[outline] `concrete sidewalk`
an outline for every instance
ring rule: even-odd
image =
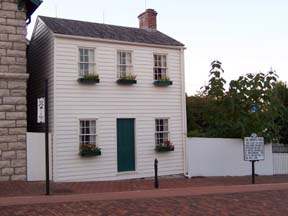
[[[272,191],[288,190],[288,183],[281,183],[277,184],[269,184],[247,185],[225,186],[196,187],[181,188],[165,189],[160,189],[137,191],[112,192],[102,193],[77,194],[71,195],[58,195],[42,196],[12,197],[0,198],[0,206],[21,205],[59,203],[71,202],[94,201],[113,200],[134,199],[161,198],[170,197],[193,196],[197,195],[218,194],[245,193],[249,192]]]

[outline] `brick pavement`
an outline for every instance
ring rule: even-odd
[[[29,183],[17,182],[13,187],[6,183],[0,183],[0,194],[2,194],[0,210],[0,216],[35,216],[55,215],[59,216],[120,215],[166,215],[229,216],[253,216],[257,215],[264,216],[273,215],[288,216],[288,183],[278,183],[281,182],[287,182],[288,176],[258,176],[255,181],[259,184],[253,185],[249,185],[251,180],[250,177],[229,177],[195,178],[190,179],[178,178],[164,178],[160,180],[160,186],[167,189],[151,190],[154,181],[150,179],[140,180],[117,181],[107,182],[73,183],[61,183],[53,184],[55,195],[50,197],[40,196],[34,196],[40,191],[44,193],[43,183]],[[10,198],[5,196],[19,193],[26,190],[32,196],[28,197],[18,196]],[[78,194],[92,189],[89,194]],[[71,195],[60,195],[58,194],[67,194],[69,188]],[[258,183],[275,183],[264,185]]]
[[[46,203],[55,203],[72,202],[89,201],[114,200],[131,199],[154,198],[173,197],[198,195],[215,194],[220,194],[239,193],[250,192],[284,190],[288,190],[288,183],[280,183],[276,184],[268,184],[248,185],[220,186],[198,187],[175,188],[165,189],[159,189],[136,191],[127,191],[117,192],[97,193],[81,194],[65,195],[36,196],[4,197],[0,198],[0,206],[17,205],[37,204]]]
[[[288,190],[271,190],[273,191],[250,192],[242,193],[220,194],[207,195],[174,197],[154,198],[135,199],[96,201],[88,201],[64,203],[58,203],[26,205],[12,206],[14,207],[8,206],[0,207],[0,215],[3,216],[49,216],[53,215],[58,216],[75,216],[120,215],[147,215],[151,216],[158,215],[174,215],[207,216],[272,216],[288,216],[288,210],[287,206],[288,202]]]
[[[85,182],[51,183],[51,193],[56,195],[63,194],[98,193],[111,192],[128,191],[143,190],[148,190],[153,189],[153,179],[133,179],[131,180],[112,181],[92,182]],[[180,176],[172,177],[160,177],[160,188],[164,189],[167,188],[201,187],[204,186],[217,186],[240,185],[246,185],[251,183],[251,176],[237,177],[213,177],[203,178],[201,177],[188,179]],[[17,196],[24,196],[45,195],[45,182],[0,182],[0,197]],[[288,175],[280,175],[276,176],[256,176],[256,184],[279,183],[283,183],[288,182]]]

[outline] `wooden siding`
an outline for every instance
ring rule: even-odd
[[[53,75],[54,67],[54,39],[52,33],[47,29],[45,25],[42,21],[38,19],[33,32],[32,38],[29,45],[28,52],[28,71],[29,75],[28,86],[28,95],[27,99],[28,103],[28,132],[37,132],[44,131],[44,124],[37,124],[37,98],[44,97],[44,86],[45,79],[48,79],[49,95],[49,117],[50,132],[53,132],[53,125],[54,121],[53,117],[54,113],[54,73]]]
[[[60,38],[55,38],[55,123],[54,140],[55,144],[54,155],[54,181],[83,181],[117,179],[135,178],[153,176],[154,172],[154,159],[159,158],[159,175],[179,174],[184,172],[183,163],[183,147],[185,143],[183,127],[184,124],[182,98],[184,94],[182,86],[183,80],[183,74],[181,74],[181,50],[165,49],[156,48],[93,42]],[[117,143],[116,122],[117,118],[135,118],[136,172],[117,174]],[[94,158],[82,158],[78,155],[79,149],[78,137],[79,129],[78,121],[83,118],[97,119],[97,143],[102,150],[102,155]],[[77,82],[78,74],[78,47],[95,48],[95,56],[97,72],[100,77],[100,82],[95,85],[82,85]],[[133,70],[137,77],[137,84],[125,86],[116,84],[117,74],[117,50],[132,50]],[[175,146],[175,152],[159,153],[154,152],[155,142],[155,118],[169,117],[170,138]],[[164,53],[168,55],[168,73],[174,85],[166,87],[157,87],[153,85],[153,53]]]

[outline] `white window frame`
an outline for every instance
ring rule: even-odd
[[[92,144],[97,146],[97,135],[98,137],[97,130],[97,119],[79,119],[79,145],[81,148],[81,145],[86,144]],[[83,128],[81,122],[89,122],[89,133],[83,133],[82,130],[86,125]],[[95,132],[91,132],[91,122],[95,122]],[[90,138],[88,139],[86,143],[85,136]],[[91,136],[94,136],[93,140],[92,138],[91,140]],[[84,137],[84,140],[82,140],[82,137]]]
[[[118,78],[122,78],[127,76],[128,75],[133,75],[133,52],[128,50],[117,50],[117,74]],[[121,63],[121,54],[124,53],[126,54],[125,59],[125,63]],[[130,62],[127,63],[127,54],[131,55],[130,56]],[[121,71],[121,67],[127,68],[126,69],[125,71]]]
[[[92,74],[96,74],[96,64],[95,57],[96,51],[95,53],[95,48],[82,47],[78,47],[78,73],[80,77],[82,77],[86,75]],[[88,61],[81,60],[81,52],[80,50],[86,51],[89,53],[85,56],[88,56]],[[88,65],[88,71],[86,74],[85,71],[81,69],[81,65],[84,64]],[[93,51],[93,56],[91,57],[89,57],[90,50],[91,51]],[[90,70],[90,68],[91,66],[92,70]]]
[[[169,126],[169,118],[156,118],[155,121],[155,145],[163,144],[165,141],[169,140],[170,135]],[[161,128],[161,125],[157,125],[157,121],[161,121],[161,120],[166,122],[163,122],[163,130],[157,130]],[[162,138],[157,135],[162,134],[163,134]],[[167,130],[164,130],[165,126],[167,127]],[[163,142],[158,141],[160,140],[163,140]]]
[[[153,55],[153,78],[155,81],[160,80],[164,78],[168,78],[168,67],[167,62],[168,56],[167,54],[155,53]],[[155,58],[156,56],[156,60],[155,62]],[[158,59],[159,58],[161,59]]]

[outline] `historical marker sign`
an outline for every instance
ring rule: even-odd
[[[255,135],[254,133],[251,137],[245,137],[244,140],[244,160],[247,161],[255,161],[264,160],[264,138],[262,137],[257,137],[256,133]]]
[[[37,123],[45,123],[45,98],[38,98],[37,101]]]

